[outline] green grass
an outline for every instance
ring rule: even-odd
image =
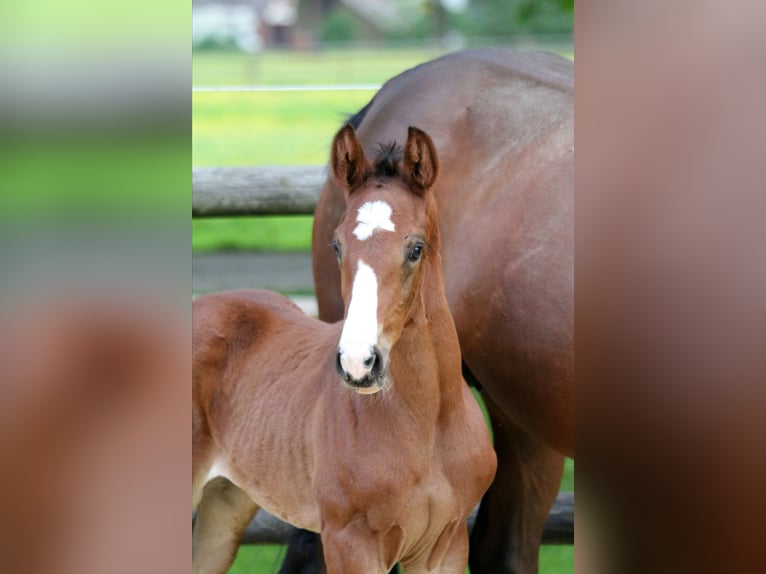
[[[241,546],[236,559],[228,574],[269,574],[273,572],[277,572],[285,554],[285,548],[281,546],[271,545],[261,546]],[[539,564],[539,571],[543,574],[549,573],[566,574],[574,572],[574,551],[572,546],[543,546],[540,551]]]
[[[285,555],[286,547],[279,545],[244,545],[239,548],[236,559],[229,570],[229,574],[268,574],[277,572]]]
[[[193,53],[193,85],[242,85],[247,84],[270,85],[295,84],[336,84],[381,83],[410,67],[444,54],[445,50],[433,49],[356,49],[291,52],[264,52],[256,54],[197,52]]]
[[[240,250],[245,249],[254,251],[266,249],[273,251],[304,251],[310,249],[313,216],[269,216],[228,219],[216,219],[194,220],[192,247],[194,251]]]
[[[237,92],[197,93],[193,95],[193,166],[237,165],[302,165],[327,163],[330,139],[345,119],[354,114],[370,100],[376,90],[360,91],[248,93]],[[230,53],[195,53],[193,57],[193,85],[359,84],[378,84],[412,66],[430,59],[442,53],[432,50],[351,50],[343,51],[264,53],[253,55]]]
[[[574,546],[542,546],[540,550],[539,559],[539,572],[542,574],[570,574],[574,572]]]
[[[335,132],[344,121],[367,103],[374,94],[373,90],[347,92],[306,92],[252,93],[248,92],[198,93],[193,95],[193,140],[192,158],[194,166],[236,166],[325,164],[329,156],[329,145]]]
[[[198,86],[229,85],[338,84],[382,83],[406,69],[445,54],[445,49],[433,48],[412,48],[336,49],[294,52],[264,52],[251,55],[231,52],[194,52],[192,62],[193,84]],[[558,52],[563,56],[573,58],[572,52]]]

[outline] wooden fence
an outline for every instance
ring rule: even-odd
[[[192,216],[196,218],[203,217],[221,217],[259,215],[286,215],[313,214],[315,206],[327,173],[326,166],[286,166],[284,167],[237,167],[215,168],[194,168],[192,172]]]
[[[287,166],[283,167],[252,167],[194,168],[192,174],[192,214],[193,218],[249,216],[262,215],[312,214],[327,174],[326,166]],[[574,493],[560,493],[548,517],[542,537],[543,544],[574,544]],[[260,510],[256,517],[247,528],[242,540],[242,544],[283,544],[288,541],[293,527]],[[476,513],[475,509],[468,521],[472,528]]]

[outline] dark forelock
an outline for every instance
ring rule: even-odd
[[[389,177],[394,177],[400,174],[402,155],[402,149],[394,141],[386,144],[379,144],[378,150],[375,158],[373,162],[373,174],[378,176]]]

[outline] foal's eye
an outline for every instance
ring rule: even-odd
[[[409,261],[414,262],[418,260],[421,256],[422,252],[422,244],[416,244],[409,253],[408,258]]]
[[[340,260],[341,256],[341,249],[339,244],[337,240],[333,240],[332,244],[331,244],[335,252],[337,258]]]

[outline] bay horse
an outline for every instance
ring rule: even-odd
[[[447,300],[458,332],[466,378],[478,382],[490,414],[498,463],[498,475],[482,502],[471,540],[470,566],[473,574],[536,572],[542,528],[559,488],[565,455],[574,455],[573,329],[573,62],[553,54],[516,52],[502,49],[482,49],[451,54],[408,70],[388,81],[351,121],[364,145],[399,138],[409,125],[417,125],[429,132],[441,154],[440,183],[436,192]],[[334,229],[345,211],[343,190],[333,178],[327,178],[316,209],[313,236],[313,268],[320,319],[332,322],[343,316],[342,283],[329,243]]]
[[[332,325],[307,316],[284,296],[264,291],[237,291],[204,296],[193,302],[193,506],[199,508],[193,529],[193,570],[198,573],[227,572],[243,531],[259,506],[297,526],[321,533],[326,567],[332,573],[386,573],[399,561],[408,571],[464,574],[468,558],[467,517],[494,478],[496,460],[483,415],[462,376],[459,343],[444,291],[434,187],[438,166],[434,144],[426,133],[410,126],[404,148],[389,145],[370,162],[352,126],[346,125],[334,138],[331,155],[332,174],[348,206],[329,240],[340,276],[345,320]]]

